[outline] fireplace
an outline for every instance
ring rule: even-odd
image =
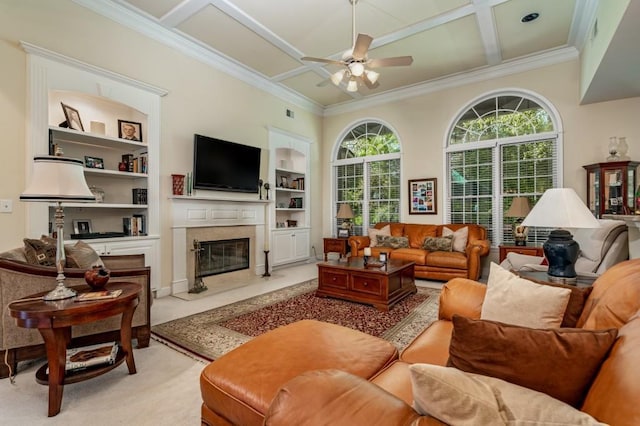
[[[238,238],[212,241],[198,241],[200,254],[199,265],[199,270],[195,274],[201,278],[245,269],[249,269],[250,263],[250,238]]]

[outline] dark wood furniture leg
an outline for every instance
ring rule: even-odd
[[[131,325],[134,313],[137,303],[125,310],[122,314],[121,320],[120,343],[124,352],[126,353],[126,361],[129,373],[130,374],[136,374],[136,369],[131,340],[132,342],[132,332]]]
[[[51,417],[56,415],[60,412],[64,386],[66,357],[66,347],[71,331],[71,327],[65,327],[61,328],[40,328],[38,329],[44,340],[46,349],[49,372],[48,377],[49,398],[48,411],[48,416]]]

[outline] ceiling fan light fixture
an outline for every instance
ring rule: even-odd
[[[362,75],[365,70],[363,64],[359,62],[353,62],[348,65],[348,66],[352,75],[358,77]]]
[[[352,78],[353,79],[350,79],[347,85],[347,91],[350,92],[357,92],[358,90],[358,85],[356,80]]]
[[[341,83],[344,77],[344,75],[346,71],[345,69],[342,69],[332,74],[330,78],[333,84],[335,84],[337,86]]]
[[[371,70],[365,70],[365,73],[371,84],[375,84],[377,81],[380,75],[379,73]]]

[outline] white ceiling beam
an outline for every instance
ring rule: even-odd
[[[209,0],[185,0],[176,6],[160,18],[160,23],[167,28],[173,28],[179,25],[197,13],[208,5],[209,5]]]
[[[484,47],[486,60],[488,65],[496,65],[502,63],[502,58],[500,46],[497,33],[496,25],[493,13],[493,7],[503,1],[478,0],[474,0],[473,4],[475,11],[476,18],[482,42]]]

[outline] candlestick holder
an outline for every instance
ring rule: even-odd
[[[268,256],[269,250],[264,250],[265,258],[265,271],[262,277],[270,277],[271,275],[269,271],[269,265]]]
[[[370,256],[363,256],[363,261],[365,268],[368,265],[369,259]]]

